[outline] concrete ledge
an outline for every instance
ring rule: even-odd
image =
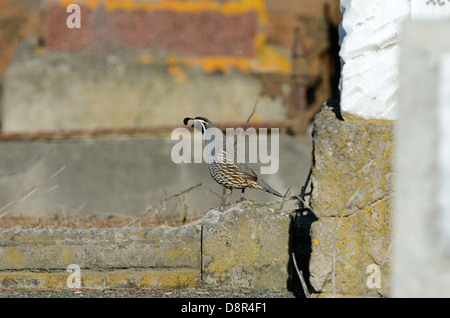
[[[195,287],[202,284],[216,288],[253,288],[286,289],[289,276],[288,269],[289,264],[290,220],[289,215],[278,211],[269,205],[257,202],[245,201],[224,207],[210,210],[204,219],[202,226],[190,225],[175,227],[164,226],[156,228],[80,229],[54,229],[0,230],[0,288],[11,289],[29,289],[68,288],[67,281],[72,272],[67,270],[69,265],[75,264],[80,267],[81,288],[127,287],[134,288],[176,288]]]
[[[174,270],[143,270],[139,271],[119,270],[105,272],[80,270],[81,288],[172,288],[195,287],[200,285],[200,271],[192,269],[176,269]],[[70,274],[66,272],[43,273],[29,272],[2,272],[0,275],[0,288],[7,289],[54,289],[67,288],[67,279]]]
[[[0,270],[45,270],[66,269],[69,264],[76,264],[85,269],[149,268],[200,268],[200,227],[194,226],[178,227],[174,228],[165,226],[153,229],[147,228],[97,229],[72,229],[10,230],[0,231]]]

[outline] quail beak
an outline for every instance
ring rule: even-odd
[[[184,125],[187,125],[189,121],[190,120],[194,120],[194,118],[185,117],[183,121]],[[194,125],[193,123],[191,127],[194,127]]]

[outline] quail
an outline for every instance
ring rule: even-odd
[[[282,198],[282,195],[267,184],[255,170],[247,163],[242,158],[233,145],[226,147],[227,143],[225,135],[210,121],[204,117],[199,117],[191,118],[187,117],[183,121],[186,126],[190,120],[193,120],[192,127],[202,132],[208,152],[208,165],[210,174],[215,181],[226,188],[227,192],[227,197],[224,203],[226,206],[234,189],[242,189],[240,201],[244,199],[244,193],[246,188],[251,188],[265,191]],[[218,136],[222,136],[222,145],[213,144],[213,132]],[[226,152],[228,148],[234,150],[232,155]]]

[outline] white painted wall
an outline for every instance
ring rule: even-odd
[[[369,1],[359,0],[341,0],[341,10],[343,14],[343,20],[340,27],[340,37],[341,47],[340,54],[342,66],[340,87],[341,93],[341,109],[344,115],[355,115],[361,118],[365,119],[398,120],[398,102],[397,93],[398,89],[400,42],[401,27],[405,20],[437,20],[450,19],[450,1],[446,0],[373,0]]]

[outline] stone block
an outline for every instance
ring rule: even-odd
[[[313,130],[313,151],[312,192],[311,205],[318,219],[311,227],[312,250],[309,268],[311,285],[317,293],[324,295],[357,296],[386,296],[388,291],[390,268],[392,196],[392,179],[393,123],[388,121],[340,121],[327,106],[315,118]],[[375,287],[366,281],[371,278],[371,265],[375,265],[379,275],[375,278],[380,284]]]
[[[329,217],[350,216],[367,208],[381,199],[391,194],[392,186],[393,121],[339,121],[334,114],[325,107],[315,118],[313,130],[313,166],[312,181],[314,188],[312,195],[312,204],[318,217]]]
[[[202,261],[203,259],[202,275],[203,283],[207,286],[218,288],[252,288],[285,289],[288,281],[289,247],[289,236],[290,220],[289,216],[268,205],[246,201],[221,208],[210,210],[203,220]]]

